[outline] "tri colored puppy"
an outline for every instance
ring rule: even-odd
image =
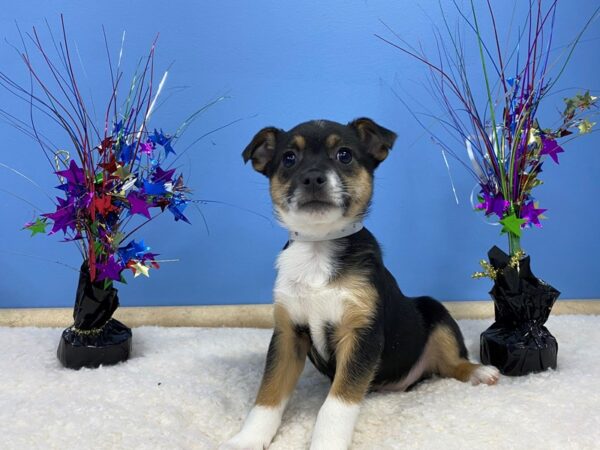
[[[290,239],[277,260],[278,274],[274,290],[274,331],[268,351],[264,375],[255,404],[239,433],[222,446],[229,449],[262,449],[268,447],[278,429],[284,409],[302,371],[307,356],[318,369],[332,380],[331,389],[318,415],[312,438],[311,449],[346,449],[350,444],[361,401],[370,389],[404,390],[431,374],[477,383],[495,384],[499,376],[497,368],[470,363],[459,327],[442,304],[429,297],[406,298],[384,265],[380,248],[374,237],[362,224],[372,199],[374,170],[386,158],[396,139],[396,134],[362,117],[346,125],[322,120],[303,123],[288,131],[269,127],[261,130],[243,152],[244,161],[252,160],[253,168],[269,178],[271,196],[278,219],[290,231]]]

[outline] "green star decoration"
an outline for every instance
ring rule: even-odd
[[[31,236],[35,236],[36,234],[45,233],[46,231],[46,221],[39,218],[37,218],[35,222],[24,228],[26,228],[31,231]]]
[[[526,221],[525,219],[518,219],[514,213],[510,215],[503,218],[500,222],[503,226],[501,233],[511,233],[519,237],[520,237],[522,232],[521,227]]]

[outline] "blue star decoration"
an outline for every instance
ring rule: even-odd
[[[154,144],[160,145],[164,148],[165,152],[165,158],[171,153],[176,154],[171,144],[173,137],[165,135],[161,128],[160,132],[155,129],[153,134],[149,136],[149,140]]]
[[[174,199],[168,207],[169,211],[174,215],[175,221],[183,220],[185,223],[192,224],[183,213],[183,212],[187,206],[187,202],[184,200],[178,199]]]
[[[149,195],[160,195],[166,193],[166,189],[164,183],[159,182],[157,183],[151,183],[145,180],[143,182],[144,189],[143,187],[145,193]]]
[[[127,245],[118,249],[118,253],[122,261],[126,262],[132,259],[142,260],[145,254],[149,253],[150,247],[145,246],[144,240],[137,242],[135,240],[131,240]]]

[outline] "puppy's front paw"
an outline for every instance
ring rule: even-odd
[[[225,443],[221,445],[220,450],[262,450],[267,448],[271,442],[277,431],[286,402],[285,401],[276,407],[256,406],[249,413],[245,421],[241,431]]]
[[[360,407],[358,403],[347,403],[334,396],[329,395],[320,410],[318,414],[313,434],[310,450],[347,450],[351,442],[355,424],[359,413]]]
[[[473,385],[477,385],[483,383],[489,385],[493,385],[497,383],[499,379],[500,374],[497,368],[493,366],[480,365],[475,369],[471,375],[470,380]]]
[[[255,436],[249,436],[241,432],[220,446],[218,450],[263,450],[267,448],[270,442],[271,441],[267,442],[259,437]]]

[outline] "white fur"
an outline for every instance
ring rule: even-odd
[[[357,219],[353,218],[344,217],[344,212],[342,207],[344,202],[344,196],[348,195],[343,189],[341,180],[335,171],[331,170],[326,173],[327,183],[327,195],[330,201],[337,206],[326,209],[322,211],[313,211],[309,212],[298,208],[298,195],[296,192],[290,200],[287,209],[277,208],[276,210],[277,216],[281,224],[290,231],[296,231],[317,237],[320,235],[324,236],[328,233],[345,228]]]
[[[281,419],[287,400],[276,407],[254,406],[248,415],[245,421],[241,431],[225,443],[220,446],[220,450],[262,450],[268,447],[276,433],[281,421]]]
[[[315,212],[307,212],[299,210],[291,210],[287,211],[277,210],[277,216],[282,225],[290,231],[296,231],[315,238],[324,237],[331,233],[344,229],[357,220],[353,218],[344,217],[342,208],[336,208],[332,207],[323,211]]]
[[[326,345],[325,324],[329,322],[335,324],[339,322],[344,310],[343,304],[349,297],[345,290],[328,286],[336,270],[333,259],[337,244],[333,241],[305,242],[294,241],[278,257],[277,264],[278,274],[274,289],[275,301],[285,307],[294,323],[309,326],[313,344],[323,357],[328,358]],[[249,414],[241,431],[221,447],[223,450],[262,449],[269,445],[279,427],[286,401],[278,408],[267,408],[263,406],[255,406]],[[323,212],[309,213],[298,211],[296,195],[291,199],[289,211],[277,211],[283,225],[290,229],[304,232],[308,229],[311,235],[326,234],[338,228],[341,229],[353,221],[342,219],[342,208],[331,208]],[[334,171],[327,173],[329,196],[332,202],[340,207],[343,203],[343,192],[341,181]],[[323,408],[325,422],[331,421],[334,413],[341,408],[335,403],[325,401]],[[316,448],[327,448],[323,446]]]
[[[344,202],[344,197],[349,195],[344,191],[341,179],[335,171],[332,170],[327,172],[326,176],[328,184],[328,193],[332,201],[338,206],[343,206]]]
[[[343,288],[330,286],[329,282],[336,270],[332,257],[338,245],[333,241],[311,242],[303,242],[293,241],[289,247],[281,252],[277,261],[278,275],[275,283],[274,294],[275,302],[285,307],[292,321],[297,324],[309,326],[313,344],[320,354],[325,358],[329,356],[326,350],[325,323],[335,324],[339,323],[343,314],[345,303],[354,301],[349,292]]]
[[[310,450],[346,450],[350,445],[355,425],[360,409],[359,404],[346,402],[333,396],[329,395],[319,411],[313,434]]]
[[[490,366],[482,365],[477,368],[471,375],[470,380],[473,385],[477,385],[481,383],[485,384],[490,385],[496,384],[500,376],[499,370],[495,366]]]

